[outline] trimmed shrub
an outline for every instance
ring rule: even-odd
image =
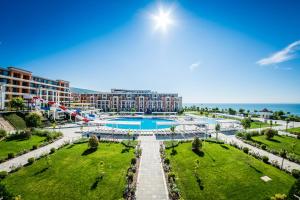
[[[170,181],[174,181],[176,176],[174,172],[169,172],[168,175],[168,180]]]
[[[88,144],[89,148],[94,149],[98,148],[99,143],[98,138],[94,135],[92,135],[89,140]]]
[[[13,153],[8,153],[8,154],[7,158],[10,159],[15,157],[15,154]]]
[[[292,171],[292,175],[296,178],[298,179],[300,176],[300,170],[294,169]]]
[[[267,156],[263,156],[262,159],[264,163],[268,163],[269,159]]]
[[[165,158],[164,161],[165,164],[169,165],[170,163],[170,159],[169,158]]]
[[[244,133],[239,131],[239,132],[236,133],[236,136],[239,137],[243,137],[244,135]]]
[[[264,144],[260,146],[262,147],[261,148],[264,150],[266,150],[267,146]]]
[[[19,135],[21,136],[19,137],[26,139],[30,139],[32,135],[31,131],[27,130],[25,131],[21,131]]]
[[[288,196],[289,199],[295,199],[295,196],[294,195],[300,196],[300,179],[297,179],[296,181],[289,191]]]
[[[35,158],[33,157],[32,157],[28,159],[28,164],[30,165],[34,163],[35,162]]]
[[[39,114],[32,112],[33,113],[29,113],[25,118],[26,124],[28,127],[33,127],[33,128],[37,127],[41,127],[42,123],[42,118]]]
[[[278,131],[273,129],[265,129],[263,132],[267,139],[269,140],[275,136],[276,134],[277,136]]]
[[[252,133],[246,133],[245,136],[246,141],[247,140],[251,140],[252,135],[250,134]]]
[[[7,132],[3,129],[0,129],[0,139],[1,139],[7,136]]]
[[[248,154],[249,150],[249,148],[248,147],[244,147],[243,149],[244,153]]]
[[[130,182],[130,184],[133,180],[134,175],[133,172],[128,172],[127,177],[128,182]]]
[[[62,136],[62,133],[60,132],[53,131],[51,132],[46,132],[46,140],[48,141],[52,141],[56,139],[61,136]]]
[[[8,172],[6,171],[0,171],[0,180],[5,178],[8,174]]]
[[[50,149],[50,153],[52,154],[55,153],[56,149],[54,147]]]
[[[0,198],[4,200],[8,200],[13,199],[13,194],[8,191],[5,186],[5,185],[0,182]]]
[[[136,158],[132,158],[131,160],[131,164],[134,165],[136,164]]]
[[[200,152],[202,148],[202,141],[197,137],[195,137],[192,143],[192,150],[198,152]]]
[[[33,145],[32,148],[34,150],[38,148],[38,146],[37,145]]]

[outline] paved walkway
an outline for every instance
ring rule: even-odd
[[[0,171],[10,171],[15,167],[22,166],[28,163],[28,159],[32,157],[38,158],[42,155],[47,154],[49,153],[51,148],[56,148],[56,149],[63,145],[67,142],[71,142],[80,138],[82,134],[74,132],[79,131],[79,128],[64,128],[66,129],[62,129],[59,131],[63,132],[63,138],[60,139],[50,144],[37,149],[12,159],[0,164]]]
[[[235,135],[225,135],[221,133],[219,133],[218,136],[221,140],[223,140],[227,143],[235,143],[242,147],[248,147],[249,149],[249,151],[257,153],[262,156],[266,156],[269,157],[269,162],[273,161],[277,161],[281,166],[282,161],[282,157],[272,154],[266,151],[250,145],[245,143],[241,140],[235,137]],[[289,171],[293,170],[291,169],[296,169],[300,170],[300,165],[296,163],[290,161],[286,159],[284,161],[283,168]],[[214,135],[213,137],[215,137]]]
[[[138,174],[137,186],[137,190],[136,195],[137,200],[168,200],[168,192],[166,184],[160,156],[159,147],[160,149],[159,141],[156,140],[154,136],[140,136],[142,152],[141,161]]]

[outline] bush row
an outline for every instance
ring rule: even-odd
[[[166,157],[165,151],[165,147],[163,143],[162,143],[160,147],[160,152],[163,165],[163,168],[166,175],[167,184],[169,193],[169,198],[172,200],[178,200],[181,198],[180,191],[176,183],[176,176],[174,172],[172,172],[172,170],[169,158]],[[179,143],[187,142],[187,141],[180,141]]]
[[[250,137],[267,134],[271,131],[268,131],[273,129],[266,129],[262,131],[261,134],[257,131],[247,132],[239,132],[235,135],[239,138],[244,142],[250,145],[261,149],[269,152],[275,155],[280,155],[280,151],[268,148],[268,146],[258,141],[252,140],[252,138]],[[295,162],[300,164],[300,156],[290,152],[287,152],[286,159],[288,159],[290,161]],[[277,134],[277,132],[273,132],[276,134]]]
[[[280,163],[277,161],[271,160],[273,161],[269,162],[269,157],[260,155],[259,153],[256,153],[252,151],[248,151],[250,150],[246,147],[239,146],[237,143],[230,143],[230,145],[236,148],[241,150],[247,154],[251,155],[252,156],[257,159],[259,159],[266,163],[271,165],[288,173],[293,175],[296,178],[300,178],[300,171],[296,169],[293,169],[291,172],[286,169],[281,169],[281,163]]]
[[[131,200],[137,199],[135,197],[136,185],[137,175],[138,165],[141,154],[141,149],[139,144],[135,146],[135,157],[131,159],[131,163],[130,166],[127,171],[126,178],[126,182],[127,182],[123,192],[123,195],[124,199]],[[130,147],[125,146],[128,148]]]

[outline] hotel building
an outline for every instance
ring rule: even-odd
[[[182,97],[179,97],[177,93],[160,93],[149,90],[133,90],[115,89],[111,89],[111,92],[99,92],[91,94],[84,94],[72,93],[72,98],[73,105],[84,105],[88,107],[93,107],[101,110],[105,112],[109,111],[122,112],[122,111],[127,112],[133,111],[149,113],[154,112],[177,112],[181,110],[182,106]]]
[[[6,68],[0,68],[0,109],[5,109],[11,99],[15,97],[22,97],[30,103],[33,96],[39,96],[45,100],[58,102],[66,106],[70,106],[71,96],[69,85],[69,81],[59,80],[53,80],[32,75],[32,72],[25,70],[13,67]]]

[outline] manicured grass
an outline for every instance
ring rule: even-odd
[[[19,116],[15,113],[8,113],[10,114],[6,114],[2,116],[8,121],[18,130],[22,130],[26,128],[27,128],[26,123],[23,118]]]
[[[298,128],[293,128],[287,129],[287,131],[293,134],[300,135],[300,127],[296,127]]]
[[[290,188],[296,180],[293,177],[278,169],[252,157],[235,148],[228,145],[222,145],[205,142],[203,146],[204,156],[199,156],[191,150],[191,143],[184,143],[175,148],[177,150],[177,154],[170,156],[171,150],[167,150],[167,154],[170,159],[173,171],[175,172],[177,179],[176,181],[180,189],[182,197],[189,200],[226,199],[235,200],[244,199],[242,200],[251,199],[255,200],[260,199],[268,199],[276,193],[283,193],[287,194]],[[200,188],[193,173],[195,160],[199,159],[200,163],[199,173],[203,189]],[[259,178],[266,175],[270,177],[273,180],[269,182],[264,182]]]
[[[22,151],[31,149],[33,145],[37,145],[42,144],[46,137],[42,137],[35,135],[33,135],[29,138],[31,139],[7,139],[0,141],[0,160],[6,158],[8,154],[8,153],[12,153],[16,154]]]
[[[250,129],[255,129],[260,128],[271,127],[271,125],[268,123],[257,121],[253,121],[252,123],[251,121],[251,125]],[[272,123],[272,127],[277,126],[279,125],[277,124],[273,124]]]
[[[124,151],[125,147],[121,144],[117,144],[101,143],[96,151],[91,153],[84,153],[88,148],[87,143],[66,146],[50,156],[50,168],[47,162],[47,157],[37,161],[32,165],[24,168],[15,173],[11,174],[6,178],[3,181],[9,191],[16,195],[21,195],[23,199],[38,200],[42,199],[47,200],[57,199],[61,200],[74,199],[99,199],[112,200],[122,198],[122,194],[126,183],[125,178],[127,169],[130,165],[130,161],[134,156],[133,150]],[[102,172],[101,161],[103,161],[104,178],[97,183],[96,179]]]
[[[285,136],[275,135],[272,139],[268,140],[265,135],[262,135],[258,136],[251,137],[252,139],[252,140],[260,142],[266,144],[269,149],[273,149],[279,151],[282,149],[284,149],[288,151],[290,153],[294,153],[298,155],[300,155],[300,140],[296,138]]]
[[[270,127],[270,125],[271,124],[262,122],[256,121],[255,121],[251,122],[250,130],[251,129],[261,128]]]

